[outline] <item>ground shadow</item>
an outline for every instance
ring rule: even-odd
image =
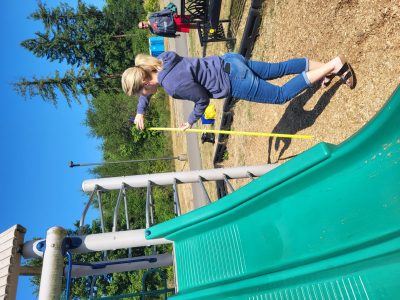
[[[305,92],[291,100],[290,103],[281,119],[271,132],[276,133],[295,134],[298,132],[313,125],[318,117],[327,106],[334,95],[341,85],[342,83],[338,81],[322,95],[312,110],[305,110],[304,107],[308,100],[315,94],[318,89],[319,84],[309,89]],[[274,150],[277,151],[281,148],[277,157],[275,163],[280,160],[285,152],[289,147],[291,143],[291,139],[287,138],[278,138],[270,137],[268,141],[268,163],[272,163],[271,155],[272,153],[272,146],[274,142]],[[292,158],[290,157],[286,157],[283,159]]]

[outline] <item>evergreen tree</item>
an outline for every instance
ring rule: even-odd
[[[45,32],[37,32],[35,38],[24,40],[20,45],[40,57],[45,57],[51,61],[57,60],[61,62],[65,60],[68,64],[75,65],[91,64],[98,69],[98,73],[104,73],[110,63],[110,58],[120,61],[120,65],[127,65],[133,61],[134,55],[138,53],[131,47],[139,44],[143,46],[136,50],[147,50],[146,34],[137,29],[138,20],[143,14],[143,8],[135,1],[122,1],[110,2],[103,13],[93,6],[87,6],[79,0],[76,10],[65,3],[50,10],[40,1],[38,10],[31,14],[31,19],[43,21]],[[122,36],[126,37],[125,41],[120,41]],[[115,53],[115,55],[109,55],[108,52]],[[114,69],[112,73],[118,71]]]
[[[71,106],[73,100],[80,104],[79,96],[82,95],[86,96],[91,95],[96,95],[100,90],[112,92],[119,91],[119,89],[112,87],[115,86],[115,81],[119,82],[120,74],[105,76],[102,78],[96,76],[96,74],[89,68],[81,68],[77,73],[72,69],[66,71],[61,78],[59,71],[56,71],[53,77],[38,78],[34,75],[32,79],[23,78],[18,82],[14,84],[14,90],[25,98],[30,97],[40,96],[43,100],[51,103],[57,106],[57,91],[64,96],[69,106]]]
[[[35,38],[26,40],[20,43],[22,46],[39,57],[45,57],[51,61],[56,60],[60,62],[65,60],[69,64],[79,66],[86,63],[91,63],[98,68],[104,65],[104,57],[102,43],[110,39],[105,17],[102,12],[93,6],[87,6],[79,0],[78,5],[75,9],[64,3],[53,9],[47,8],[43,3],[39,2],[37,11],[30,15],[33,20],[40,20],[44,23],[45,33],[37,32]]]
[[[92,18],[100,20],[104,18],[104,14],[100,11],[94,6],[87,6],[80,0],[78,0],[77,5],[77,12],[71,7],[67,3],[62,3],[57,7],[53,9],[49,9],[45,4],[38,0],[38,9],[29,16],[34,20],[42,20],[46,31],[56,27],[58,31],[61,27],[67,27],[70,22],[75,22],[80,19],[87,18],[92,19]]]
[[[48,77],[40,79],[34,76],[31,80],[25,79],[27,78],[22,78],[20,82],[14,84],[14,89],[20,94],[26,98],[28,96],[30,97],[41,96],[44,101],[48,101],[56,105],[57,103],[57,99],[56,90],[58,89],[63,95],[66,98],[68,105],[71,105],[72,99],[80,103],[79,99],[79,95],[78,86],[81,85],[82,79],[78,79],[75,75],[73,70],[67,70],[62,78],[57,70],[54,77]]]

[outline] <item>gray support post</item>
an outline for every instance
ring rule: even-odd
[[[100,215],[100,220],[102,233],[105,233],[104,216],[102,207],[101,194],[102,191],[98,189],[97,192],[97,197],[99,209]],[[107,251],[103,251],[103,258],[106,259],[107,259]]]
[[[95,293],[94,289],[97,279],[98,275],[93,275],[95,276],[92,276],[91,280],[91,284],[89,294],[89,300],[94,299],[95,295]]]
[[[211,200],[205,187],[203,182],[204,180],[204,178],[200,176],[199,175],[198,181],[201,188],[205,196],[208,201],[208,203],[211,203]]]
[[[84,211],[81,217],[79,229],[79,233],[82,234],[84,233],[84,228],[85,218],[88,210],[92,202],[94,196],[99,186],[95,185],[93,190],[87,203],[84,209]]]
[[[149,200],[150,216],[150,226],[153,226],[155,224],[154,217],[154,204],[152,195],[151,193]]]
[[[98,204],[100,215],[100,221],[102,233],[104,233],[105,232],[104,217],[102,206],[101,195],[101,191],[99,190],[97,190],[97,198]]]
[[[252,173],[248,171],[247,173],[247,177],[251,179],[253,181],[256,179],[253,177],[255,177]]]
[[[152,196],[151,187],[151,181],[148,181],[147,184],[146,202],[145,210],[146,218],[146,229],[150,227],[152,225],[152,221],[150,215],[150,204],[152,200],[151,201]]]
[[[121,186],[120,187],[118,196],[115,208],[114,207],[113,224],[112,232],[116,232],[117,230],[117,225],[118,211],[120,204],[123,193],[123,191],[125,187],[125,183],[122,182]]]
[[[128,230],[130,229],[129,220],[128,204],[127,201],[126,190],[124,186],[123,189],[123,193],[124,203],[125,211],[126,225],[126,229]],[[132,249],[130,248],[128,248],[128,256],[129,258],[132,257]]]
[[[126,229],[128,230],[130,229],[129,220],[128,203],[127,204],[126,190],[124,186],[122,193],[123,193],[124,203],[125,212],[126,224]]]
[[[181,215],[181,211],[179,199],[177,184],[177,182],[176,178],[174,178],[173,185],[174,204],[174,211],[176,216],[180,216]]]
[[[229,181],[227,176],[225,175],[227,174],[224,174],[224,178],[223,179],[225,183],[228,187],[230,189],[231,193],[234,192],[234,188],[233,187]]]
[[[46,242],[46,247],[44,255],[40,286],[39,293],[39,300],[56,300],[60,299],[62,288],[62,281],[64,266],[64,261],[63,257],[62,248],[63,241],[67,233],[66,230],[60,227],[52,227],[47,231]]]

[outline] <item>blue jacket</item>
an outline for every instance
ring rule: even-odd
[[[217,56],[213,56],[202,58],[190,58],[182,57],[173,52],[164,52],[157,58],[163,61],[163,68],[158,74],[158,82],[171,97],[178,99],[190,100],[194,102],[194,108],[188,119],[188,123],[193,124],[201,117],[209,103],[211,98],[224,98],[230,95],[231,86],[228,74],[223,71],[223,61],[221,57]],[[150,97],[140,96],[136,112],[143,115],[149,103]]]

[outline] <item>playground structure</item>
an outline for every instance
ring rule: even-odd
[[[56,227],[48,230],[41,281],[47,284],[40,288],[40,299],[56,299],[60,292],[63,271],[62,257],[65,246],[70,251],[98,251],[139,246],[172,243],[174,248],[173,257],[167,258],[167,263],[173,260],[176,282],[174,299],[396,299],[400,293],[398,281],[400,269],[400,133],[398,126],[400,119],[400,88],[399,86],[380,113],[357,133],[338,146],[321,143],[216,202],[166,222],[152,226],[144,230],[131,230],[76,237],[65,237],[65,230]],[[176,184],[180,180],[219,180],[227,171],[210,172],[219,176],[211,178],[206,173],[186,179],[188,174],[178,174],[162,177],[159,183],[149,174],[136,181],[134,176],[122,178],[90,180],[83,183],[83,190],[95,192],[100,187],[105,190],[119,189],[126,184],[130,186],[148,186],[148,182],[159,184]],[[9,290],[21,270],[18,261],[21,252],[26,258],[43,255],[43,240],[28,242],[22,245],[24,230],[20,225],[1,235],[4,250],[5,241],[12,240],[10,264],[2,268],[8,270],[5,290]],[[151,265],[158,257],[134,258],[147,261]]]
[[[66,237],[66,232],[63,228],[57,227],[50,228],[45,239],[24,242],[25,228],[19,225],[14,226],[0,236],[0,248],[9,250],[2,252],[1,260],[4,279],[2,287],[4,299],[15,299],[18,275],[40,275],[43,283],[40,289],[39,299],[59,299],[63,275],[69,283],[71,278],[90,276],[96,276],[110,273],[131,271],[141,269],[152,269],[172,265],[174,259],[170,253],[158,254],[154,251],[152,255],[132,258],[129,251],[129,258],[111,261],[107,261],[106,252],[110,250],[161,245],[171,243],[163,238],[152,241],[145,240],[145,229],[130,230],[128,221],[126,231],[117,231],[117,215],[122,199],[125,205],[125,217],[129,219],[127,207],[126,189],[147,187],[146,210],[146,228],[154,224],[154,214],[151,188],[155,185],[172,185],[174,193],[174,208],[176,217],[180,215],[180,210],[178,192],[178,185],[188,183],[199,183],[211,203],[204,185],[204,181],[222,180],[232,187],[228,179],[245,178],[253,179],[264,174],[274,168],[274,164],[222,169],[142,175],[88,180],[82,183],[83,190],[91,193],[89,200],[81,216],[80,227],[83,229],[88,208],[93,202],[97,198],[100,215],[100,221],[102,233],[96,234]],[[120,190],[114,211],[112,232],[106,232],[104,227],[101,194],[111,190]],[[105,260],[101,262],[91,263],[74,262],[68,267],[63,266],[63,256],[72,253],[86,253],[95,251],[103,252]],[[21,254],[25,259],[34,258],[43,258],[43,269],[24,266],[20,265]],[[155,295],[158,291],[143,291],[136,296]],[[166,288],[159,293],[166,293],[172,291]],[[142,285],[145,289],[145,281]]]

